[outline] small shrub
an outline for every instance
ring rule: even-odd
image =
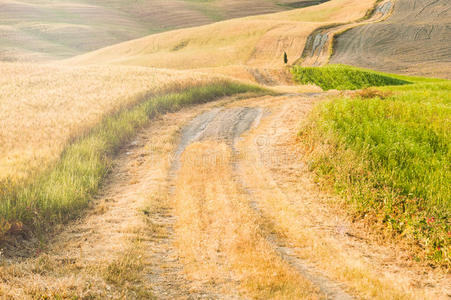
[[[359,97],[363,99],[372,99],[374,98],[385,99],[390,97],[393,96],[393,92],[389,91],[382,91],[377,89],[371,88],[366,88],[359,91],[355,92],[354,97]]]

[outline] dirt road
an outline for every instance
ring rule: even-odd
[[[88,215],[71,225],[32,255],[20,258],[11,253],[3,258],[0,267],[0,295],[14,299],[56,298],[165,299],[368,299],[449,299],[451,282],[449,275],[412,263],[405,252],[396,245],[383,245],[368,231],[348,219],[341,200],[321,190],[311,176],[296,134],[300,123],[312,109],[314,103],[322,100],[325,94],[292,94],[276,97],[269,96],[244,100],[230,98],[166,115],[155,121],[121,152],[114,170]]]

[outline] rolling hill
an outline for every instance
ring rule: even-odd
[[[283,57],[284,50],[288,55],[289,63],[296,61],[301,55],[307,38],[316,28],[342,22],[351,22],[363,17],[374,4],[372,0],[359,1],[355,0],[333,0],[322,4],[290,11],[223,21],[208,25],[192,28],[183,29],[152,35],[139,39],[108,47],[70,59],[67,63],[73,65],[106,64],[143,66],[150,67],[178,69],[195,69],[215,73],[220,73],[233,76],[237,78],[254,80],[262,74],[255,74],[270,69],[276,73],[284,66]],[[272,76],[287,77],[279,73]],[[261,78],[256,80],[265,84]]]
[[[66,58],[121,42],[145,36],[149,34],[174,29],[201,25],[232,18],[280,11],[317,4],[328,0],[304,0],[300,1],[286,0],[267,0],[263,1],[253,0],[238,1],[234,0],[205,1],[199,0],[148,0],[128,1],[110,0],[106,1],[94,0],[67,0],[63,1],[41,0],[0,0],[0,60],[13,61],[41,61]]]
[[[393,13],[386,21],[357,27],[347,31],[337,37],[334,50],[334,54],[331,59],[331,63],[340,63],[375,69],[388,72],[393,72],[417,75],[451,78],[451,49],[448,44],[451,39],[451,3],[447,0],[397,0],[395,4]]]

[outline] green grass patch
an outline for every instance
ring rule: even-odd
[[[98,190],[111,168],[113,159],[121,146],[135,136],[138,131],[157,115],[176,111],[188,105],[204,103],[226,96],[248,92],[262,93],[267,92],[258,87],[225,81],[214,81],[216,82],[191,87],[189,89],[149,98],[133,106],[106,117],[103,121],[87,133],[75,140],[66,148],[58,162],[47,171],[31,181],[26,183],[18,184],[7,182],[2,183],[0,187],[0,240],[7,235],[17,232],[40,232],[52,227],[52,225],[64,222],[77,216],[89,203],[92,197]]]
[[[392,76],[391,75],[364,69],[342,65],[329,65],[322,67],[306,67],[296,66],[292,68],[294,79],[297,83],[306,84],[316,84],[324,90],[336,89],[339,90],[353,90],[377,86],[400,85],[408,84],[409,82],[403,79]]]
[[[310,166],[324,183],[333,185],[336,191],[344,197],[355,215],[380,224],[391,234],[402,235],[421,249],[419,256],[443,265],[450,266],[451,240],[451,103],[451,81],[434,79],[408,77],[394,75],[397,79],[413,82],[409,85],[384,87],[379,88],[381,97],[367,98],[362,96],[337,98],[318,104],[300,133],[303,141],[310,150]]]

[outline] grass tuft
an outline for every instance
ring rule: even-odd
[[[329,65],[322,67],[303,67],[297,66],[293,67],[292,71],[295,81],[302,84],[316,84],[324,90],[329,90],[333,89],[342,90],[354,90],[376,86],[400,85],[404,85],[410,82],[378,72],[342,65]]]

